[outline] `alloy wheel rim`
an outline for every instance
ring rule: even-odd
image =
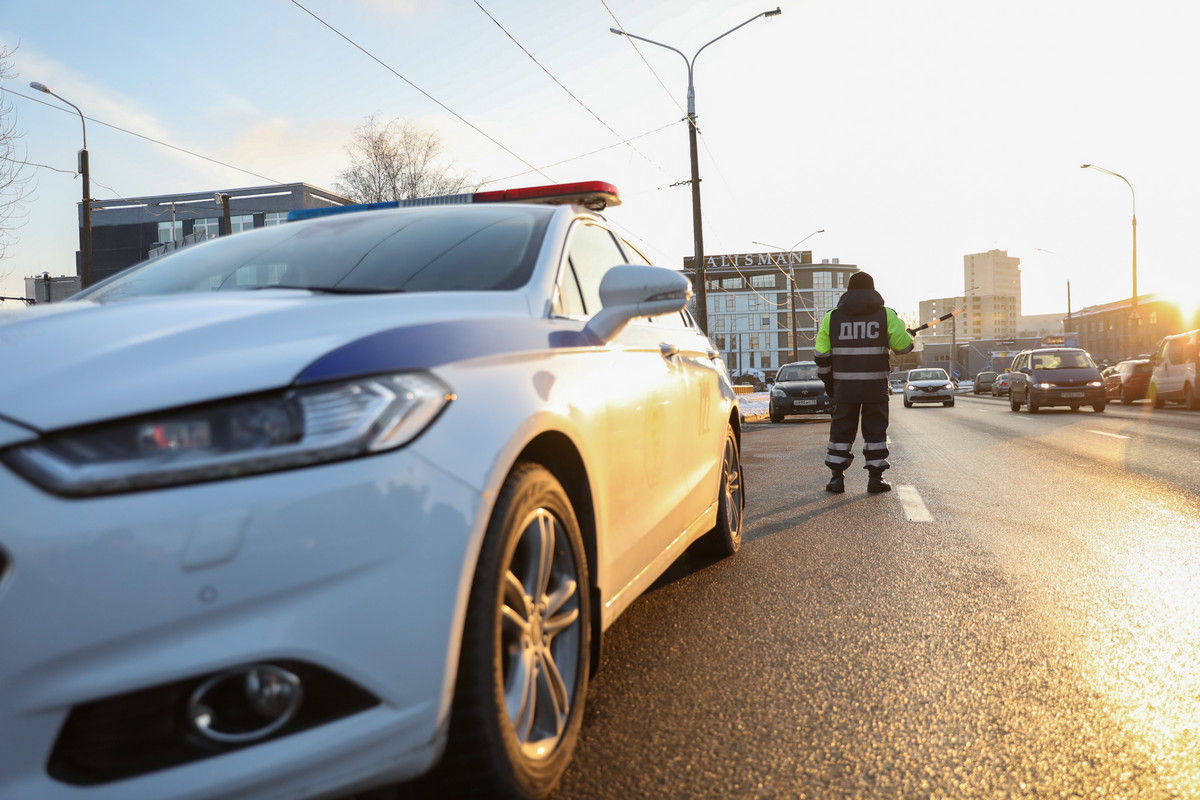
[[[725,475],[725,496],[728,527],[736,542],[741,536],[741,526],[742,506],[741,499],[742,489],[736,449],[736,444],[732,438],[727,438],[723,463]]]
[[[520,527],[519,539],[504,573],[503,598],[500,611],[500,654],[503,676],[503,689],[508,719],[521,751],[532,761],[549,757],[555,750],[566,729],[577,690],[579,672],[582,667],[581,648],[582,625],[577,565],[565,530],[557,518],[543,507],[531,511]]]

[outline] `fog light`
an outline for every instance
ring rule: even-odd
[[[287,723],[299,709],[303,695],[300,679],[292,672],[271,664],[257,664],[234,669],[208,679],[191,694],[188,701],[188,717],[195,729],[206,738],[223,743],[244,743],[266,738]]]

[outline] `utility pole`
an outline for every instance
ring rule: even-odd
[[[231,226],[231,222],[230,199],[228,193],[218,193],[214,196],[218,203],[222,205],[223,211],[223,225],[220,233],[221,237],[232,233]]]

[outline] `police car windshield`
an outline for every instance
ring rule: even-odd
[[[349,293],[513,290],[522,287],[531,277],[553,209],[525,204],[480,204],[341,214],[242,233],[191,246],[133,267],[79,294],[75,298],[102,302],[134,297],[184,293],[299,287],[320,292]]]
[[[776,378],[776,382],[819,380],[816,364],[811,365],[787,366],[781,368]]]

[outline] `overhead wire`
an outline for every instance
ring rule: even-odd
[[[67,170],[39,163],[14,159],[7,156],[0,155],[0,159],[6,160],[16,164],[41,168],[72,175],[78,175],[79,173],[73,170]]]
[[[239,167],[218,160],[124,128],[84,115],[85,119],[99,125],[125,133],[173,150],[240,172],[257,177],[270,183],[281,184],[279,180]],[[70,115],[72,112],[55,104],[6,88],[5,91]]]
[[[679,123],[679,121],[674,121],[668,124],[632,137],[625,141],[615,143],[547,165],[543,165],[541,169],[548,169],[558,166],[612,149],[620,147],[627,142],[642,138],[662,131]],[[486,185],[508,180],[529,174],[534,170],[530,170],[500,178],[485,180],[480,185]]]
[[[296,0],[290,0],[293,4],[358,50],[443,109],[535,172],[542,175],[552,183],[558,183],[535,166],[524,159],[461,115],[414,83],[389,65]]]
[[[621,144],[629,146],[631,150],[672,179],[677,180],[671,173],[631,144],[632,140],[623,136],[610,125],[568,88],[544,65],[509,31],[478,0],[473,0],[476,6],[527,56],[552,80],[570,97],[611,133],[619,139]]]
[[[694,124],[691,119],[687,117],[687,112],[679,103],[665,83],[650,64],[634,40],[627,36],[625,38],[629,43],[650,72],[670,98],[672,102],[679,110],[684,115],[684,119],[690,124]],[[617,25],[620,30],[625,30],[625,26],[620,21],[605,0],[600,0],[601,3]]]

